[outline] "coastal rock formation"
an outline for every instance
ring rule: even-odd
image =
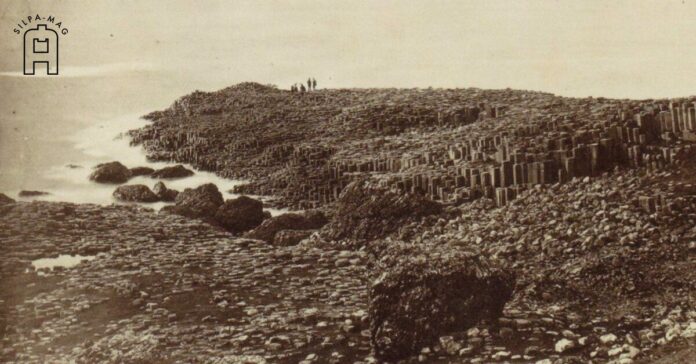
[[[15,200],[2,193],[0,193],[0,205],[15,203]]]
[[[426,216],[439,214],[442,210],[441,205],[423,196],[415,194],[402,194],[375,186],[367,180],[360,180],[352,183],[345,188],[336,204],[336,210],[334,218],[322,231],[324,237],[332,240],[351,239],[355,241],[362,241],[382,238],[396,231],[405,224],[419,220]]]
[[[215,220],[223,227],[231,232],[240,233],[253,229],[263,222],[265,216],[263,212],[263,206],[262,202],[246,196],[241,196],[237,198],[225,201],[217,210],[215,214]]]
[[[285,230],[312,230],[319,229],[327,223],[327,219],[322,212],[313,210],[302,213],[288,213],[272,217],[266,220],[259,226],[253,230],[243,235],[248,238],[263,240],[270,243],[274,243],[276,234],[280,231]]]
[[[175,205],[162,207],[162,211],[169,212],[191,218],[199,218],[210,222],[214,221],[214,217],[218,209],[224,202],[222,195],[214,184],[210,183],[196,187],[195,189],[187,188],[179,193],[175,200]]]
[[[391,361],[401,359],[416,353],[442,336],[456,330],[467,330],[483,318],[494,324],[502,314],[503,308],[512,295],[515,283],[514,276],[502,269],[493,267],[480,256],[465,253],[449,247],[415,245],[399,243],[392,243],[377,264],[377,279],[371,284],[369,309],[371,340],[377,358]]]
[[[235,193],[277,196],[279,205],[302,209],[325,206],[336,201],[344,188],[353,181],[369,175],[384,187],[405,193],[420,194],[438,202],[459,204],[485,197],[494,200],[497,207],[506,204],[524,191],[539,184],[550,185],[588,176],[594,177],[618,167],[657,171],[667,167],[696,140],[696,98],[649,100],[619,100],[603,98],[566,98],[547,93],[522,90],[440,89],[378,89],[322,90],[307,96],[253,83],[244,83],[215,92],[200,92],[182,97],[166,110],[147,115],[153,123],[131,133],[133,143],[143,145],[151,159],[190,163],[200,169],[213,171],[224,177],[247,179],[249,183],[235,187]]]
[[[0,362],[192,362],[369,363],[402,357],[405,362],[538,363],[647,363],[674,348],[688,347],[696,337],[696,111],[695,98],[638,101],[597,98],[565,98],[546,93],[517,90],[442,89],[362,89],[322,90],[300,95],[252,82],[213,92],[195,92],[176,101],[169,109],[147,115],[152,124],[131,133],[152,159],[187,163],[224,177],[248,180],[234,192],[275,196],[278,206],[315,210],[272,217],[238,239],[214,225],[224,198],[213,184],[184,191],[169,208],[193,219],[133,206],[101,206],[38,202],[5,204],[0,209],[0,331],[4,333]],[[33,270],[33,260],[63,254],[97,256],[72,268]]]
[[[338,355],[345,361],[354,362],[370,356],[370,341],[360,333],[368,327],[364,254],[299,246],[279,248],[257,240],[232,238],[229,234],[201,221],[170,214],[161,214],[137,205],[99,205],[38,202],[17,202],[0,217],[0,331],[3,335],[0,347],[0,362],[7,363],[197,363],[298,363],[310,356],[315,364],[329,362]],[[61,254],[88,256],[94,257],[71,268],[34,270],[31,262],[38,258],[54,257]],[[336,261],[354,261],[336,270]]]
[[[153,191],[161,201],[170,202],[174,201],[179,193],[179,191],[167,188],[163,182],[159,181],[153,186]]]
[[[129,169],[132,177],[141,176],[145,176],[150,175],[155,171],[153,168],[147,167],[135,167]]]
[[[155,202],[159,200],[159,198],[151,189],[144,185],[139,184],[135,185],[127,185],[119,186],[114,190],[113,195],[117,200],[131,202]]]
[[[179,164],[178,165],[165,167],[155,171],[150,174],[151,178],[160,178],[167,179],[188,177],[194,174],[194,172],[186,168],[183,165]]]
[[[111,162],[100,164],[94,167],[94,171],[89,176],[90,180],[100,183],[107,183],[118,184],[127,182],[131,175],[131,171],[118,161]]]
[[[23,190],[19,192],[18,196],[21,197],[34,197],[38,196],[49,195],[49,192],[30,190]]]

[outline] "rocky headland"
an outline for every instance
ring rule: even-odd
[[[17,201],[0,194],[0,313],[1,361],[36,362],[74,362],[365,363],[383,361],[489,363],[661,363],[694,361],[696,330],[696,99],[650,100],[574,99],[531,91],[463,89],[352,89],[294,93],[249,82],[211,93],[195,92],[176,101],[170,108],[147,115],[152,124],[130,133],[134,144],[143,146],[151,159],[185,163],[228,177],[249,180],[237,193],[274,196],[276,204],[305,211],[269,217],[260,202],[245,196],[225,202],[214,184],[176,192],[163,186],[123,185],[116,188],[122,199],[175,201],[160,212],[137,206],[103,206]],[[121,184],[133,176],[159,172],[134,170],[115,162],[96,167],[92,177],[97,182]],[[71,268],[33,269],[33,260],[66,254],[94,257]],[[162,178],[181,178],[189,173],[179,167],[157,173]]]

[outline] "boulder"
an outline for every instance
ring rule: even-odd
[[[15,200],[2,193],[0,193],[0,205],[2,205],[14,203],[16,202]]]
[[[252,231],[244,235],[249,238],[263,240],[270,243],[274,242],[274,238],[277,232],[284,230],[308,230],[319,229],[327,223],[327,220],[323,213],[317,210],[311,210],[300,214],[298,213],[287,213],[267,219]]]
[[[154,192],[144,185],[139,184],[137,185],[126,185],[117,187],[113,193],[113,195],[116,199],[121,201],[138,202],[155,202],[159,200],[159,198]]]
[[[315,230],[279,230],[275,235],[273,239],[273,244],[279,246],[292,246],[296,245],[303,240],[309,237]]]
[[[131,168],[130,171],[132,177],[139,176],[145,176],[150,175],[155,171],[153,168],[147,167],[134,167],[136,168]]]
[[[237,198],[228,200],[218,208],[215,217],[216,221],[227,230],[238,233],[250,230],[261,224],[265,217],[263,211],[263,203],[257,200],[246,196],[241,196]]]
[[[38,196],[47,195],[50,193],[42,191],[23,190],[18,193],[19,197],[33,197]]]
[[[194,172],[190,170],[179,164],[174,166],[167,167],[154,171],[150,176],[154,178],[162,178],[166,179],[173,178],[181,178],[190,176],[194,174]]]
[[[322,236],[328,240],[352,239],[357,242],[368,241],[385,237],[397,231],[400,227],[412,222],[418,221],[427,216],[438,214],[442,211],[442,205],[418,194],[399,193],[371,185],[367,179],[353,182],[347,186],[341,194],[336,204],[337,209],[334,217],[330,223],[322,229]]]
[[[98,165],[94,167],[94,170],[89,177],[92,180],[99,183],[111,183],[118,184],[127,182],[131,175],[131,173],[129,169],[119,162],[115,161],[114,162],[104,163]]]
[[[224,203],[223,198],[216,185],[209,183],[199,186],[195,189],[187,188],[178,194],[175,200],[175,205],[171,206],[165,206],[162,210],[168,212],[192,218],[199,218],[208,221],[213,221],[215,215],[219,206]]]
[[[167,188],[164,183],[160,181],[155,184],[153,188],[153,191],[158,197],[161,201],[171,202],[174,201],[179,193],[179,191]]]
[[[371,341],[376,357],[381,360],[395,361],[417,353],[425,346],[431,345],[438,338],[451,332],[465,330],[484,318],[494,324],[501,314],[505,304],[511,298],[516,278],[508,271],[495,267],[479,255],[462,251],[453,246],[444,247],[398,243],[389,243],[389,247],[376,264],[374,271],[376,278],[370,286],[369,310]]]

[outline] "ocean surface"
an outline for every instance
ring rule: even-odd
[[[148,161],[142,148],[130,146],[126,131],[148,124],[141,116],[151,111],[165,108],[179,97],[196,89],[214,90],[224,85],[211,85],[206,89],[193,81],[151,70],[108,69],[104,72],[75,72],[69,77],[29,77],[0,73],[0,192],[19,200],[41,200],[108,205],[117,202],[112,196],[115,185],[94,183],[88,179],[93,167],[102,162],[119,161],[128,167],[148,166],[155,169],[174,164]],[[166,186],[180,191],[187,187],[193,187],[210,182],[216,184],[226,199],[236,197],[228,191],[244,181],[224,179],[208,172],[196,171],[194,176],[172,180],[163,180]],[[158,180],[145,176],[131,178],[127,184],[144,184],[152,188]],[[30,198],[18,197],[20,190],[38,190],[49,194]],[[162,202],[142,204],[157,209],[166,204]],[[268,209],[273,215],[282,212],[277,209]]]

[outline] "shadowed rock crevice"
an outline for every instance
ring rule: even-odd
[[[425,246],[390,242],[381,253],[374,270],[374,279],[370,288],[369,314],[371,325],[371,342],[377,358],[393,361],[404,358],[419,352],[424,347],[433,343],[440,337],[454,331],[466,330],[482,320],[495,324],[502,314],[503,308],[512,296],[516,277],[509,271],[491,264],[482,257],[454,249],[450,246]]]

